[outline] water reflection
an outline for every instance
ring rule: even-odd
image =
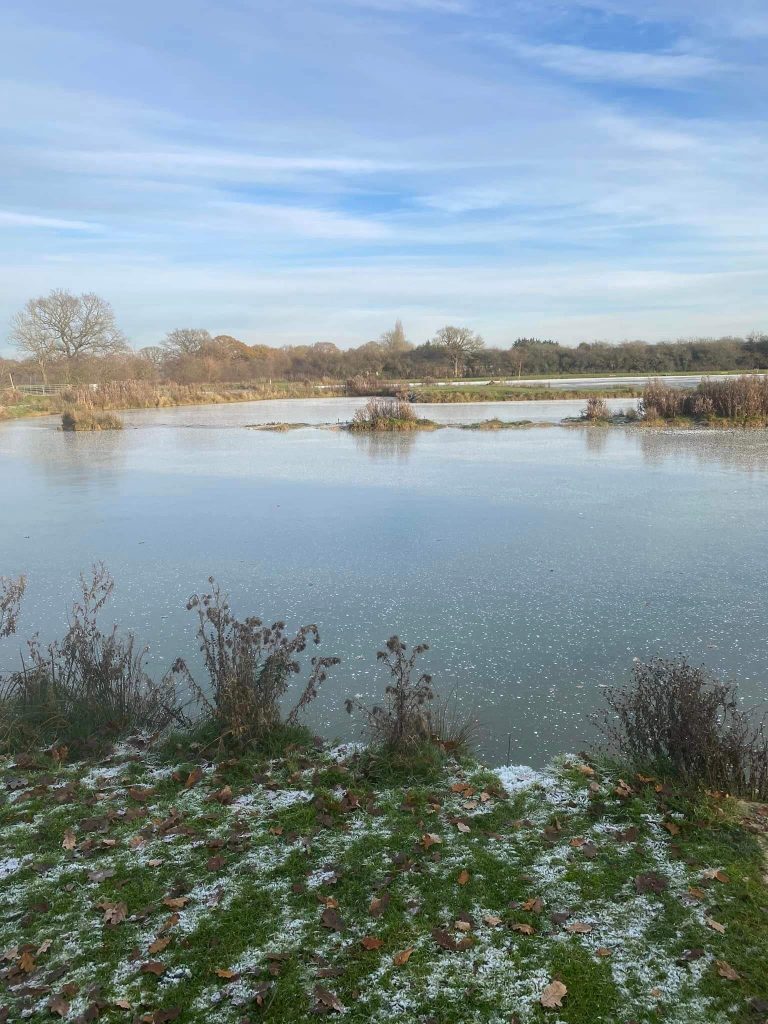
[[[386,462],[402,462],[408,460],[418,440],[419,431],[398,433],[349,433],[358,451],[375,461]]]
[[[645,462],[649,465],[660,465],[671,462],[694,462],[703,467],[715,465],[727,471],[749,473],[768,471],[768,430],[683,430],[675,431],[638,428],[629,433],[638,443]]]

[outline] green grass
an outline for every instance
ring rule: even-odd
[[[442,1024],[522,1022],[755,1023],[749,999],[767,999],[768,896],[757,838],[741,828],[732,805],[629,780],[634,792],[619,798],[615,771],[599,767],[593,776],[562,764],[506,796],[493,773],[471,764],[424,762],[417,779],[352,751],[320,752],[298,745],[271,762],[264,754],[212,763],[169,744],[161,756],[129,746],[97,765],[57,765],[41,754],[35,764],[3,762],[0,816],[0,948],[6,950],[0,1004],[8,1006],[9,1019],[52,1020],[48,1001],[60,995],[70,1004],[67,1019],[77,1019],[95,999],[103,1021],[128,1021],[175,1008],[184,1022],[313,1022],[318,984],[338,998],[350,1022],[438,1020]],[[561,1009],[543,1009],[539,996],[553,978],[569,990]],[[668,879],[664,891],[637,894],[634,878],[652,871]],[[99,903],[126,904],[126,919],[112,926],[103,925]],[[566,911],[593,931],[574,935],[549,915]],[[466,949],[445,950],[432,935],[436,927],[456,942],[469,937]],[[717,975],[715,960],[726,960],[741,976],[732,982]],[[343,932],[323,927],[324,909],[340,915]],[[680,954],[695,947],[705,950],[701,959],[678,965]],[[700,880],[708,868],[724,871],[728,881]],[[165,968],[159,978],[140,969],[155,959]],[[158,935],[171,940],[153,955],[148,948]],[[27,946],[35,961],[28,973],[20,966]],[[184,899],[174,921],[166,899]],[[726,926],[722,935],[705,924],[707,916]],[[378,916],[371,915],[371,900],[386,897]],[[364,949],[365,936],[380,940],[380,948]],[[408,961],[397,966],[392,958],[411,949]],[[201,769],[199,781],[186,786],[193,769]],[[689,886],[701,886],[699,900],[689,896]],[[612,834],[637,829],[625,842]],[[512,926],[531,925],[530,936]]]

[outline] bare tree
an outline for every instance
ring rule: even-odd
[[[139,349],[137,354],[140,358],[150,363],[155,367],[160,367],[166,355],[166,353],[161,346],[146,346]]]
[[[57,288],[47,296],[30,299],[22,310],[14,316],[11,326],[11,338],[19,348],[37,361],[45,378],[45,366],[50,362],[62,358],[69,364],[80,356],[91,355],[106,355],[124,352],[127,348],[125,337],[117,326],[113,309],[107,301],[90,292],[77,296]]]
[[[468,357],[478,353],[484,346],[483,339],[468,328],[447,326],[438,331],[432,343],[443,349],[448,357],[452,360],[454,368],[454,376],[458,377]]]
[[[379,343],[389,351],[387,352],[396,353],[405,352],[411,350],[413,346],[407,340],[402,321],[398,319],[393,328],[385,332],[381,335]]]
[[[199,353],[203,346],[212,341],[212,337],[209,331],[205,329],[185,328],[179,328],[168,332],[161,344],[172,356],[194,355]]]

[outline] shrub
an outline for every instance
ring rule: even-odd
[[[73,408],[62,413],[62,431],[86,431],[119,430],[123,428],[123,424],[119,417],[109,412],[92,411],[87,409]]]
[[[586,406],[582,413],[584,419],[592,421],[596,421],[607,420],[611,418],[611,413],[608,405],[604,398],[595,396],[588,397]]]
[[[184,677],[194,692],[203,711],[197,726],[219,744],[241,749],[251,744],[266,742],[271,733],[297,724],[299,714],[317,695],[330,667],[339,663],[336,657],[311,657],[309,676],[297,702],[283,720],[281,701],[289,686],[291,677],[302,672],[301,656],[309,643],[320,644],[320,636],[316,625],[304,625],[291,637],[282,621],[266,627],[260,618],[237,619],[230,609],[227,597],[211,576],[209,593],[191,596],[186,608],[196,611],[198,618],[197,636],[210,684],[210,693],[196,683],[184,661],[179,658],[174,667],[174,672]]]
[[[0,577],[0,638],[9,636],[15,633],[22,599],[26,588],[26,579],[21,576],[16,579]]]
[[[415,429],[431,426],[431,422],[417,417],[410,403],[404,401],[379,398],[372,398],[361,408],[357,410],[350,425],[350,430],[361,432],[378,432]]]
[[[3,680],[0,690],[0,746],[14,748],[45,744],[98,748],[104,741],[139,732],[160,732],[174,721],[183,721],[172,682],[168,677],[158,684],[149,679],[143,668],[144,650],[137,650],[134,635],[119,636],[116,627],[106,634],[98,628],[97,617],[113,591],[114,583],[104,565],[94,565],[91,580],[81,577],[82,597],[73,607],[68,628],[62,640],[43,647],[34,639],[28,643],[28,661],[22,661],[22,668]]]
[[[685,659],[667,660],[657,658],[634,666],[632,682],[626,687],[610,689],[607,693],[608,710],[598,717],[598,724],[610,752],[639,770],[668,772],[693,785],[701,785],[751,799],[768,799],[768,740],[763,721],[755,721],[753,715],[739,706],[734,685],[718,681],[704,669],[691,666]]]
[[[397,636],[393,636],[386,642],[385,649],[377,652],[377,659],[388,667],[391,682],[385,687],[385,705],[369,708],[355,699],[349,699],[344,703],[348,714],[357,709],[363,714],[368,729],[376,743],[399,750],[431,739],[433,732],[429,706],[434,697],[431,675],[424,673],[414,679],[415,664],[419,657],[430,648],[427,644],[415,645],[410,652]]]

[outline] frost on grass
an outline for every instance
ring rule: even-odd
[[[543,772],[515,765],[496,773],[454,765],[434,784],[374,790],[356,774],[355,750],[346,746],[288,766],[273,761],[257,773],[208,764],[191,773],[125,752],[96,767],[56,766],[42,782],[6,773],[13,800],[0,809],[0,947],[6,950],[3,999],[29,1019],[50,1019],[49,1001],[66,988],[71,1015],[87,1014],[95,973],[106,1001],[122,1000],[143,1013],[177,1006],[184,1021],[234,1024],[269,1005],[269,1019],[287,1022],[316,1020],[318,986],[339,1004],[318,1009],[355,1021],[408,1022],[432,1016],[474,1024],[541,1021],[540,996],[553,977],[562,978],[576,1000],[593,998],[579,987],[598,977],[603,1018],[650,1020],[660,1014],[668,1024],[726,1024],[729,1004],[706,985],[722,952],[707,920],[715,898],[720,916],[734,900],[725,884],[690,898],[702,875],[675,852],[673,832],[687,826],[684,814],[659,806],[650,788],[623,790],[617,780],[569,758]],[[696,960],[679,960],[685,944],[703,947]],[[653,872],[658,891],[646,891],[635,879]],[[571,1020],[568,1000],[549,1020]]]

